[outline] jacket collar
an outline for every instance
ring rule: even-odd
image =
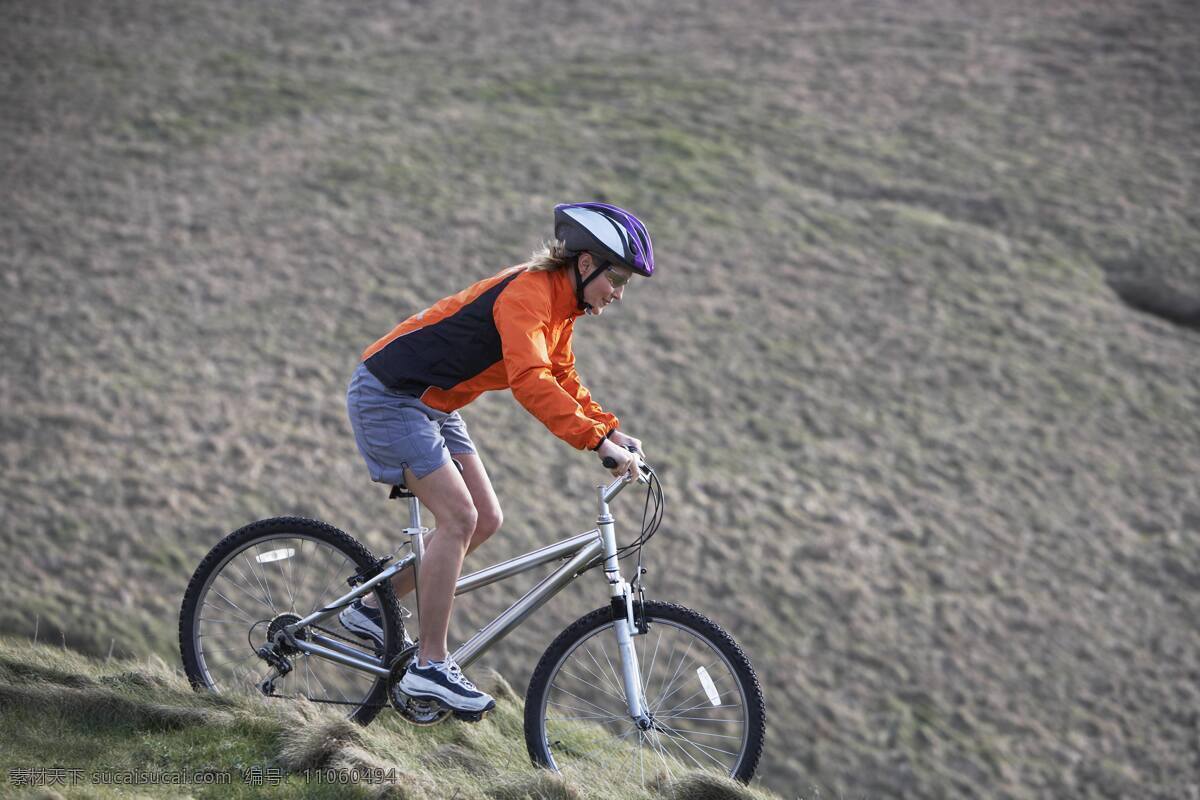
[[[579,310],[573,280],[571,269],[560,269],[551,273],[553,290],[552,301],[552,309],[556,318],[567,320],[572,320],[584,314],[584,312]]]

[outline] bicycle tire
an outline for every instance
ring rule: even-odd
[[[545,651],[533,672],[526,697],[524,726],[528,752],[533,764],[562,773],[555,751],[565,763],[587,758],[588,752],[572,736],[594,741],[593,750],[611,755],[615,742],[631,737],[636,729],[626,710],[620,719],[624,692],[610,662],[608,675],[598,659],[594,661],[599,674],[588,667],[582,654],[578,660],[591,677],[571,686],[593,684],[592,700],[555,685],[560,676],[576,682],[582,679],[565,671],[565,666],[581,648],[613,626],[613,608],[604,606],[580,618],[561,633]],[[663,707],[673,694],[670,683],[660,684],[657,697],[653,696],[658,646],[651,643],[657,628],[670,628],[679,633],[670,636],[708,647],[704,661],[722,666],[722,674],[721,688],[727,698],[737,696],[741,710],[729,713],[742,716],[740,747],[728,764],[718,764],[732,778],[746,784],[752,777],[761,756],[765,735],[766,709],[758,679],[747,656],[727,632],[698,612],[675,604],[646,601],[643,614],[649,631],[636,639],[647,701],[654,714],[663,714]],[[615,712],[610,718],[589,723],[558,720],[549,725],[548,708],[556,703],[550,699],[556,690],[580,699],[570,700],[566,707],[582,702],[581,711],[593,712],[591,706],[607,701]],[[692,755],[679,745],[685,767],[711,768],[715,748],[700,744]],[[648,734],[637,734],[637,752],[645,783],[644,752],[650,753],[652,760],[665,750],[660,744],[642,748]],[[686,717],[668,715],[654,724],[679,733],[670,725]],[[688,685],[695,695],[707,695],[710,700],[719,690]],[[615,638],[607,638],[601,647],[616,648]],[[689,657],[687,653],[679,657],[678,674]],[[658,759],[674,775],[669,758]],[[647,661],[647,649],[654,647],[654,657]],[[704,731],[696,736],[722,736]],[[703,699],[696,706],[703,714]],[[657,735],[658,742],[671,742]],[[736,688],[736,695],[729,694],[730,688]],[[651,763],[656,771],[661,764]],[[581,725],[590,726],[582,733]]]
[[[249,606],[251,598],[272,611],[277,610],[270,592],[271,580],[262,562],[257,568],[250,560],[242,564],[235,561],[240,555],[269,542],[298,541],[302,561],[305,550],[304,542],[313,542],[313,548],[324,547],[346,564],[344,574],[334,574],[322,595],[311,601],[311,609],[303,604],[294,612],[301,617],[348,590],[345,579],[358,570],[368,567],[377,560],[369,550],[349,535],[322,521],[297,517],[278,517],[254,522],[227,535],[203,559],[190,580],[182,602],[179,625],[180,648],[184,669],[190,683],[197,690],[221,691],[208,666],[210,655],[201,641],[216,634],[204,632],[206,627],[216,632],[216,622],[231,628],[230,638],[246,624],[246,653],[265,643],[265,629],[258,628],[264,620],[254,620],[254,612],[242,609],[227,598],[223,601],[235,606],[241,613],[230,612],[227,620],[202,619],[204,608],[225,607],[208,601],[208,591],[220,580],[233,581],[232,577],[221,578],[222,571],[232,564],[251,570],[261,569],[263,595],[253,590],[244,602]],[[378,678],[343,667],[337,667],[355,680],[350,696],[339,690],[345,701],[312,696],[323,690],[332,696],[332,692],[322,685],[319,690],[308,689],[303,695],[318,701],[350,705],[349,719],[367,725],[387,703],[388,678]],[[385,663],[390,663],[401,648],[404,628],[399,604],[389,581],[384,581],[374,592],[382,611],[385,642],[382,655]],[[260,553],[253,561],[261,562],[273,553],[288,552],[280,560],[291,560],[290,568],[296,570],[293,548]],[[312,669],[306,656],[299,654],[294,660],[296,667],[293,673],[299,683],[301,659],[311,685]],[[260,664],[263,678],[270,670],[269,664],[244,655],[242,661]],[[247,690],[244,685],[224,687],[224,691]],[[289,586],[292,607],[296,605],[295,587]],[[347,640],[366,648],[364,644],[347,636]],[[220,636],[225,637],[225,628],[220,628]],[[361,684],[361,696],[355,690]],[[321,661],[324,666],[333,662]]]

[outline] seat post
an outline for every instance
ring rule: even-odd
[[[420,504],[418,499],[414,496],[409,496],[410,524],[403,532],[410,537],[410,544],[414,559],[412,567],[413,571],[414,605],[418,618],[420,613],[419,600],[419,591],[418,578],[424,553],[424,534],[429,531],[421,523]]]
[[[418,499],[414,496],[409,496],[410,516],[410,528],[421,528],[421,522],[420,505]]]

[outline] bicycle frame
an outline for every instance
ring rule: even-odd
[[[632,595],[629,585],[620,575],[614,521],[607,504],[634,478],[626,474],[607,486],[598,486],[599,510],[596,528],[460,577],[456,584],[455,596],[513,577],[557,559],[568,559],[453,652],[453,657],[463,668],[469,665],[583,573],[593,567],[598,557],[603,557],[604,570],[612,598],[621,599],[629,613],[615,623],[631,717],[645,720],[636,654],[631,639],[637,632],[633,619]],[[413,545],[411,553],[321,609],[288,626],[281,632],[289,646],[308,655],[326,659],[381,677],[389,677],[392,667],[378,657],[310,629],[333,616],[348,604],[411,565],[418,570],[424,549],[423,535],[429,530],[421,525],[419,503],[414,496],[410,501],[410,527],[403,529]],[[305,639],[294,635],[303,630]]]

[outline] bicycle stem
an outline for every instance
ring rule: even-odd
[[[607,503],[613,499],[623,490],[626,485],[642,478],[636,477],[630,473],[625,473],[606,486],[599,486],[600,494],[600,515],[607,513]],[[642,467],[648,473],[652,472],[651,468],[643,462]]]

